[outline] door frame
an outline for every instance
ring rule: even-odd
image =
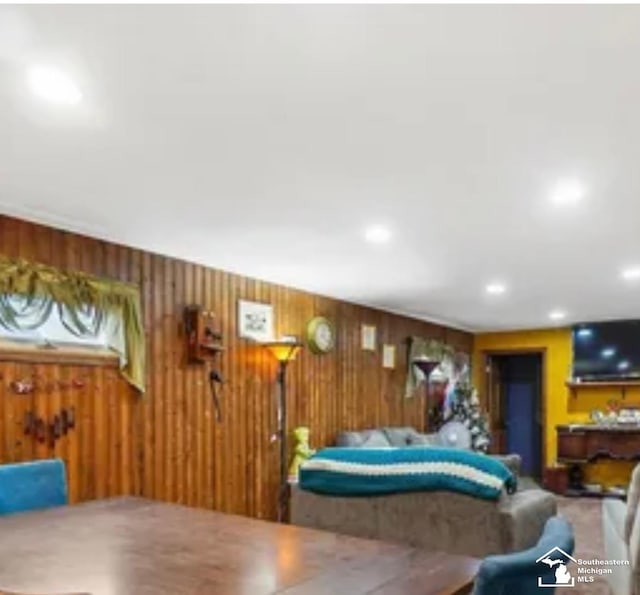
[[[541,420],[541,451],[540,455],[541,467],[541,481],[544,476],[544,472],[547,467],[546,446],[547,431],[546,429],[547,415],[547,396],[546,392],[547,380],[547,347],[539,347],[516,348],[494,349],[486,349],[481,351],[484,380],[484,393],[485,403],[488,407],[490,416],[491,416],[489,396],[488,392],[489,388],[489,376],[487,368],[489,358],[495,356],[539,355],[541,358],[541,379],[539,413]]]

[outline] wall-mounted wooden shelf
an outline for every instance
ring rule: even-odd
[[[619,389],[623,399],[625,398],[627,389],[634,388],[640,388],[640,380],[631,380],[627,381],[583,381],[579,382],[571,381],[567,381],[565,384],[569,390],[571,390],[573,398],[577,397],[578,390],[583,388],[594,389]]]

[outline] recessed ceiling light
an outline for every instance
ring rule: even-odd
[[[588,328],[584,327],[586,328],[581,328],[576,332],[577,336],[583,339],[588,339],[592,337],[593,336],[593,332],[591,328]]]
[[[628,360],[624,360],[619,362],[617,368],[620,370],[625,370],[629,369],[630,365],[630,363]]]
[[[77,105],[82,99],[82,93],[72,79],[62,71],[53,67],[38,65],[30,68],[28,72],[28,78],[31,89],[37,95],[46,100],[59,105]]]
[[[606,359],[609,359],[613,357],[616,353],[616,349],[611,347],[608,347],[601,350],[601,356]]]
[[[640,280],[640,266],[635,266],[637,267],[632,267],[625,269],[621,272],[622,279],[629,281]]]
[[[550,197],[552,202],[560,206],[569,205],[573,205],[579,202],[584,198],[585,190],[582,184],[576,180],[565,180],[558,183],[553,189]]]
[[[506,284],[499,282],[492,282],[487,285],[485,289],[488,294],[495,295],[500,295],[506,293]]]
[[[554,310],[549,313],[549,318],[554,321],[558,321],[562,320],[566,318],[566,314],[564,311],[560,310]]]
[[[365,234],[365,239],[372,243],[380,244],[385,243],[389,241],[391,237],[391,231],[387,227],[380,225],[372,225],[366,229]]]

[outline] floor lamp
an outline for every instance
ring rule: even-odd
[[[276,439],[280,440],[279,459],[279,484],[277,518],[278,522],[284,522],[287,506],[288,477],[287,462],[287,410],[286,387],[286,373],[289,362],[295,359],[303,344],[296,339],[282,339],[280,340],[263,343],[264,347],[268,348],[278,362],[278,369],[276,379],[279,390],[277,409],[277,424]]]
[[[417,369],[421,371],[425,378],[425,387],[426,387],[424,411],[425,427],[427,431],[431,431],[429,411],[430,400],[429,379],[432,372],[439,366],[441,362],[423,356],[412,359],[412,363]]]

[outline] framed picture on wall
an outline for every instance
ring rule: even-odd
[[[238,300],[238,331],[239,337],[261,342],[273,340],[274,326],[274,321],[273,306],[269,304],[242,300]]]
[[[388,369],[395,369],[395,354],[396,350],[395,345],[387,344],[383,344],[383,368]]]
[[[363,350],[372,351],[376,351],[376,327],[371,325],[365,325],[363,324],[361,328],[361,344]]]

